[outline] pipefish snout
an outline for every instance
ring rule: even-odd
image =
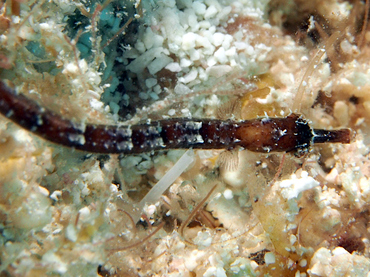
[[[295,113],[283,118],[260,118],[242,121],[211,119],[175,118],[152,121],[150,123],[127,126],[113,125],[77,124],[39,105],[34,101],[8,87],[0,80],[0,112],[15,123],[26,129],[51,142],[84,151],[96,153],[114,153],[133,154],[170,149],[184,149],[188,148],[201,149],[232,149],[240,147],[256,152],[290,152],[305,153],[313,143],[350,143],[352,135],[350,129],[330,130],[312,129],[306,120]]]

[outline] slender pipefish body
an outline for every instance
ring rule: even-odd
[[[0,81],[0,112],[15,123],[26,129],[51,142],[84,151],[96,153],[116,154],[114,153],[133,154],[170,149],[226,149],[230,150],[239,147],[256,152],[294,152],[299,154],[307,151],[313,143],[350,143],[352,134],[350,129],[328,130],[311,128],[306,120],[294,113],[282,118],[273,118],[267,117],[241,121],[213,119],[176,118],[151,121],[147,123],[127,126],[123,125],[113,125],[77,124],[41,106],[36,102],[8,87]]]

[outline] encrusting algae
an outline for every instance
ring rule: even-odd
[[[308,1],[196,0],[136,1],[24,1],[10,0],[1,4],[0,27],[0,73],[4,98],[4,88],[20,93],[14,99],[33,99],[39,113],[28,132],[12,122],[15,102],[0,119],[0,269],[2,276],[209,276],[366,276],[370,270],[368,222],[370,196],[368,134],[370,104],[369,83],[369,2]],[[352,129],[344,143],[313,144],[307,153],[260,153],[239,149],[233,151],[200,149],[205,137],[198,134],[203,127],[191,119],[232,120],[236,122],[261,118],[258,122],[265,122],[272,118],[286,118],[293,113],[303,114],[308,125],[315,130]],[[39,115],[45,110],[63,119],[82,134],[93,124],[104,126],[148,126],[159,121],[179,117],[187,139],[199,141],[199,149],[131,152],[127,143],[125,155],[85,152],[52,143],[59,140],[46,137],[50,142],[34,134],[46,121]],[[147,137],[158,139],[163,130],[148,128],[143,143],[154,142]],[[82,145],[87,141],[78,134],[67,138]],[[131,139],[130,128],[120,136]],[[258,134],[269,139],[273,131]],[[286,131],[282,127],[278,138],[284,137]]]

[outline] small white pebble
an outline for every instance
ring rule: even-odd
[[[297,228],[297,225],[295,224],[289,223],[286,229],[289,231],[289,230],[293,230]]]
[[[174,90],[175,94],[180,94],[184,95],[190,93],[191,91],[191,89],[187,86],[181,83],[179,83],[175,86]]]
[[[192,7],[196,14],[199,15],[204,15],[206,11],[206,5],[202,3],[199,1],[195,1],[192,3]]]
[[[179,63],[173,62],[171,63],[170,63],[164,68],[172,72],[180,72],[182,69]]]
[[[225,64],[228,60],[226,55],[225,50],[223,47],[221,47],[214,53],[214,57],[222,64]]]
[[[179,81],[183,83],[188,83],[196,79],[196,78],[198,74],[198,72],[194,67],[190,72],[183,77],[181,77],[180,76]]]
[[[182,49],[186,51],[194,48],[197,36],[195,33],[191,32],[190,32],[183,35],[182,40]]]
[[[250,265],[252,268],[254,270],[260,266],[256,263],[258,262],[252,261],[251,260]]]
[[[156,85],[157,83],[157,79],[153,78],[149,78],[145,80],[145,85],[146,83],[147,88],[150,88]]]
[[[39,192],[45,196],[49,196],[49,191],[45,188],[46,187],[38,186]]]
[[[217,60],[215,59],[216,58],[212,56],[207,59],[207,63],[208,67],[211,67],[217,64]]]
[[[65,237],[69,240],[73,242],[76,242],[78,237],[77,234],[77,232],[75,228],[72,224],[71,224],[67,226],[65,230]]]
[[[153,60],[147,67],[149,72],[153,75],[160,71],[161,70],[167,65],[172,62],[173,62],[173,59],[164,54],[161,54]]]
[[[223,42],[225,35],[219,32],[215,32],[217,33],[213,34],[213,44],[216,46],[220,46]]]
[[[349,41],[345,39],[346,40],[343,40],[340,44],[341,49],[344,53],[349,54],[351,54],[352,46],[352,45]]]
[[[308,266],[307,265],[307,260],[305,259],[301,259],[303,260],[299,261],[299,266],[304,267]]]
[[[159,85],[155,85],[157,86],[154,86],[153,90],[156,94],[160,94],[162,91],[161,86]]]
[[[53,27],[53,26],[47,23],[40,23],[38,26],[41,28],[39,29],[45,30],[47,31],[52,29]],[[13,17],[13,22],[17,24],[20,22],[20,17],[16,16]]]
[[[156,211],[156,206],[154,205],[149,205],[146,210],[148,215],[150,216],[154,214]]]
[[[191,66],[193,62],[192,61],[188,59],[182,58],[180,61],[180,65],[183,69],[185,66],[185,68],[190,66],[190,64]]]
[[[272,264],[275,263],[276,260],[275,257],[274,253],[270,252],[269,252],[267,253],[266,253],[264,257],[266,265],[267,264],[268,266],[268,264]]]
[[[206,11],[204,15],[204,18],[207,19],[213,18],[217,13],[218,12],[215,6],[213,5],[211,5]]]
[[[228,34],[226,34],[224,38],[224,40],[222,44],[222,47],[227,50],[228,49],[230,48],[231,43],[234,39],[233,36],[232,36]],[[253,47],[252,48],[253,50]]]
[[[76,65],[73,63],[68,63],[64,68],[62,72],[64,74],[76,74],[78,73],[78,69],[77,65]]]
[[[200,22],[199,21],[199,26],[201,29],[205,29],[206,30],[210,28],[211,24],[209,21],[205,20]]]
[[[86,222],[86,221],[88,218],[90,214],[90,210],[88,206],[87,208],[86,206],[82,208],[79,211],[79,220],[83,221],[81,222]]]
[[[290,241],[291,245],[295,245],[293,244],[297,241],[297,237],[293,234],[291,234],[290,237]]]
[[[236,48],[234,47],[232,47],[226,51],[225,52],[226,55],[229,56],[233,56],[237,55]]]
[[[235,187],[239,187],[245,184],[245,183],[241,177],[239,171],[229,171],[227,170],[223,172],[221,174],[224,182],[229,185]]]
[[[104,105],[104,103],[99,100],[95,99],[90,99],[90,101],[89,102],[91,107],[96,110],[100,110]]]
[[[232,190],[228,189],[226,189],[223,194],[225,198],[225,199],[229,200],[233,198],[233,194]]]
[[[138,40],[135,44],[135,46],[134,46],[136,50],[137,50],[141,53],[144,53],[146,51],[145,44],[143,42],[139,41]]]
[[[356,120],[355,126],[357,126],[361,125],[365,122],[365,118],[363,117],[359,118]]]
[[[139,95],[140,98],[144,100],[148,99],[149,98],[147,93],[143,92],[140,92]]]
[[[143,36],[143,42],[144,44],[146,49],[149,49],[153,47],[154,43],[153,37],[155,36],[151,28],[147,28]]]
[[[184,117],[190,117],[191,115],[190,111],[188,110],[190,109],[184,108],[186,109],[182,109],[181,112]]]
[[[158,93],[152,92],[150,93],[149,94],[150,98],[154,100],[158,100],[159,98],[160,97],[156,94]]]
[[[206,71],[207,72],[209,76],[213,76],[214,77],[219,78],[231,71],[232,71],[232,67],[228,65],[215,65],[215,66],[207,68]]]
[[[196,61],[200,59],[201,57],[201,51],[199,50],[194,49],[190,49],[189,52],[189,56],[192,61]]]
[[[336,247],[332,252],[333,255],[336,256],[343,255],[347,255],[349,254],[348,251],[347,252],[344,248],[340,247]]]
[[[117,185],[113,184],[112,183],[109,187],[110,192],[113,193],[117,193],[118,192],[118,188]]]
[[[171,116],[175,115],[176,112],[175,109],[171,109],[168,111],[168,115]]]

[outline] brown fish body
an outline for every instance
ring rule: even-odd
[[[22,127],[51,142],[85,151],[96,153],[117,153],[132,154],[170,149],[184,149],[188,148],[201,149],[231,149],[240,147],[257,152],[305,152],[313,143],[336,142],[349,144],[352,132],[348,129],[335,130],[331,131],[311,129],[307,121],[295,114],[282,118],[260,118],[243,121],[208,119],[176,118],[166,119],[128,126],[112,125],[77,124],[49,110],[39,106],[36,102],[8,88],[4,83],[0,82],[0,113]]]

